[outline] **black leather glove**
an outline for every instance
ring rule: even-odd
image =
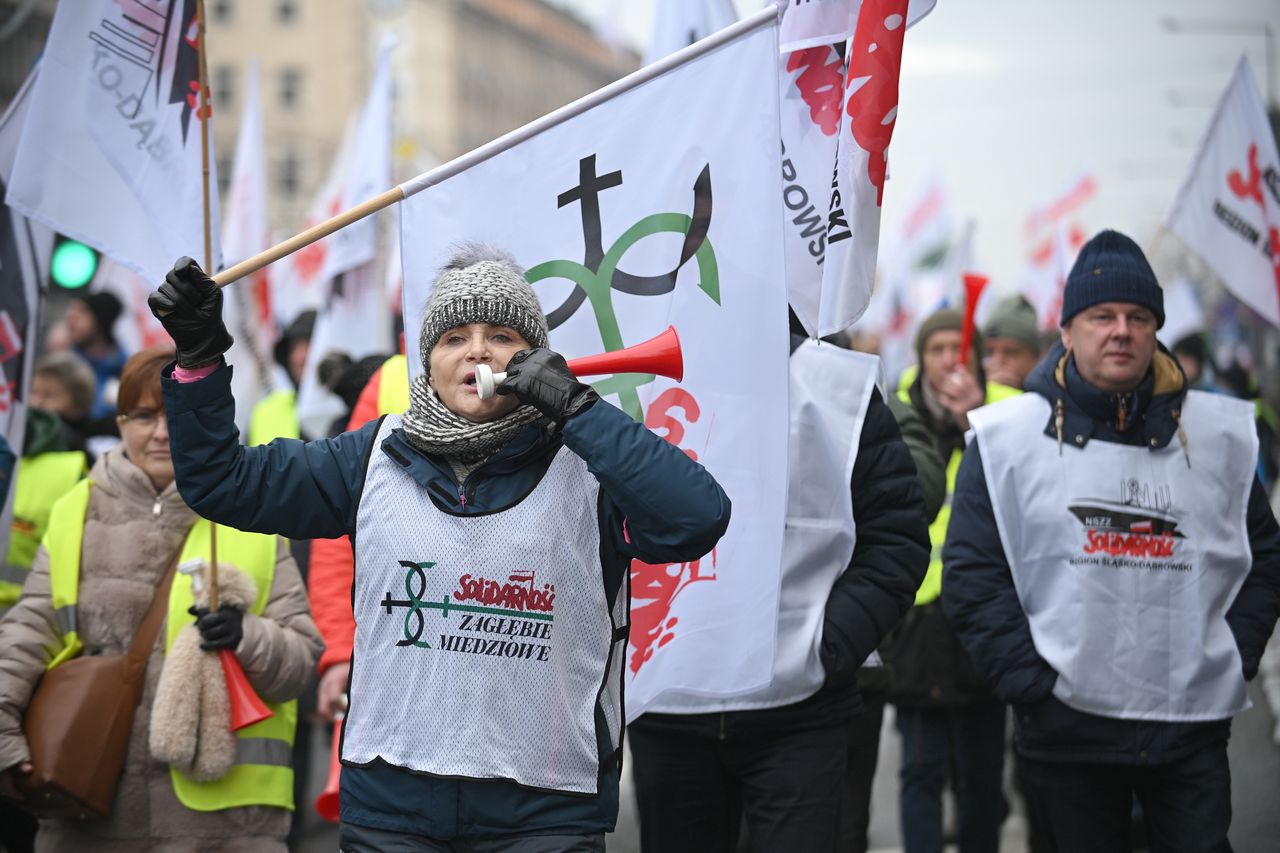
[[[511,359],[506,368],[506,381],[496,389],[499,394],[515,394],[522,402],[533,406],[558,425],[562,425],[567,419],[587,408],[600,398],[590,386],[580,382],[570,371],[563,356],[545,348],[520,350]]]
[[[196,626],[202,638],[201,649],[207,651],[226,649],[235,650],[243,638],[243,612],[238,608],[221,605],[217,611],[211,611],[206,608],[198,608],[193,606],[187,611],[197,617]]]
[[[177,362],[183,368],[194,368],[211,363],[231,348],[233,340],[222,320],[223,296],[221,290],[190,257],[181,257],[175,264],[160,287],[149,295],[148,304],[153,314],[160,321],[175,343]]]

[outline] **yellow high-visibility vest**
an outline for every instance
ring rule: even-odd
[[[13,517],[8,551],[5,564],[0,565],[0,607],[12,605],[18,598],[49,520],[53,504],[83,478],[87,470],[87,459],[82,451],[40,453],[35,456],[20,459],[17,466],[13,502]]]
[[[950,519],[952,499],[955,489],[957,475],[963,452],[958,449],[952,452],[946,471],[946,492],[944,502],[929,529],[931,546],[931,559],[924,579],[916,594],[915,605],[919,606],[932,602],[940,596],[942,579],[942,552]],[[985,387],[986,391],[985,404],[991,404],[1022,394],[1019,389],[988,381]],[[898,396],[902,402],[911,405],[908,390],[909,382],[907,387],[899,387]]]
[[[379,414],[401,414],[408,409],[410,402],[406,355],[399,354],[391,357],[385,361],[380,369],[380,374],[377,403]]]
[[[292,390],[280,390],[270,394],[258,403],[252,411],[248,430],[248,446],[264,445],[277,438],[300,439],[300,429],[296,407],[296,392]]]
[[[171,774],[176,796],[186,807],[200,811],[214,811],[241,806],[260,805],[293,809],[293,771],[291,758],[297,718],[296,701],[266,704],[274,712],[270,718],[239,730],[235,763],[225,777],[211,782],[195,782],[171,767]],[[83,480],[54,505],[44,543],[50,557],[50,581],[55,620],[62,635],[63,647],[48,665],[49,670],[79,654],[84,649],[77,631],[77,604],[84,525],[91,492],[91,481]],[[261,615],[269,597],[276,563],[277,537],[218,528],[219,558],[254,579],[259,593],[249,612]],[[181,629],[194,622],[187,610],[194,602],[191,577],[176,572],[169,597],[165,648],[168,652]],[[210,523],[199,518],[187,535],[179,562],[209,557]]]

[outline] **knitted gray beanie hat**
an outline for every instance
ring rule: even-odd
[[[524,271],[510,253],[492,246],[469,242],[459,247],[438,275],[428,301],[420,335],[420,351],[424,367],[429,365],[431,351],[445,331],[472,323],[486,323],[514,328],[535,348],[548,346],[548,328],[546,319],[536,295],[524,276]]]

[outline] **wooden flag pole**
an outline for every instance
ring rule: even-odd
[[[272,263],[357,221],[395,204],[493,157],[542,132],[704,55],[742,36],[776,24],[780,19],[779,7],[769,6],[706,38],[665,57],[453,160],[415,177],[227,269],[211,277],[218,286],[224,287]]]
[[[206,25],[204,0],[196,0],[197,24],[199,107],[197,116],[201,130],[204,268],[213,269],[209,137],[209,123],[211,115],[207,74],[206,39]],[[219,608],[217,559],[217,525],[210,521],[210,560],[207,583],[210,610],[215,612]]]

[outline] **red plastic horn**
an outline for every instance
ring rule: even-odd
[[[231,710],[231,730],[235,731],[271,717],[273,713],[262,701],[250,685],[239,661],[231,649],[223,649],[218,652],[224,673]]]
[[[965,311],[963,316],[961,347],[959,358],[962,365],[968,365],[971,351],[975,325],[975,313],[981,294],[989,281],[988,277],[979,274],[965,273],[963,279],[966,295]]]
[[[341,765],[340,758],[340,745],[343,722],[342,716],[335,719],[331,752],[331,756],[327,780],[324,788],[315,801],[314,806],[317,813],[321,818],[329,822],[338,823],[340,814],[340,802],[339,797]]]
[[[683,377],[683,362],[681,345],[675,327],[670,325],[664,332],[644,342],[619,350],[571,360],[566,363],[575,376],[591,376],[618,373],[652,373],[680,381]],[[506,373],[495,373],[486,365],[480,364],[476,370],[476,385],[480,399],[487,399],[495,393],[496,386],[506,379]]]

